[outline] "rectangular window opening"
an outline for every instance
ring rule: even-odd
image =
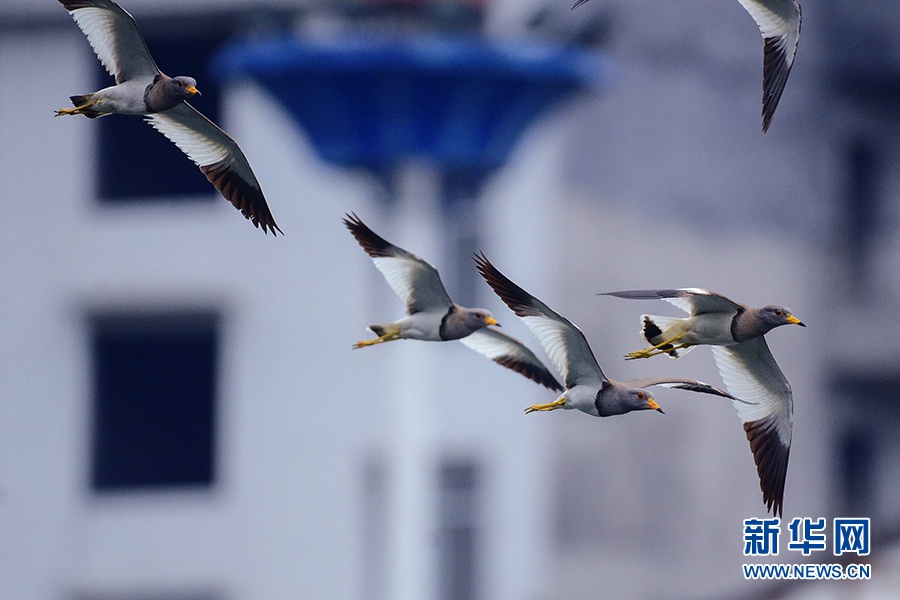
[[[891,467],[896,464],[896,457],[900,456],[900,443],[897,438],[895,425],[900,419],[900,409],[894,401],[900,380],[894,372],[858,372],[837,370],[834,380],[836,407],[845,417],[839,420],[833,436],[834,459],[837,467],[837,509],[849,516],[856,515],[887,520],[896,520],[900,513],[895,502],[886,502],[892,489],[896,489],[900,481],[897,470]]]
[[[210,487],[215,479],[215,425],[219,331],[219,318],[214,312],[119,315],[97,315],[90,319],[93,395],[91,466],[91,487],[96,492],[180,486]]]
[[[118,205],[137,202],[213,202],[219,195],[197,166],[170,141],[137,116],[113,115],[93,121],[98,137],[96,161],[98,197],[102,205]],[[188,102],[221,128],[221,87],[208,68],[212,58],[228,34],[222,31],[211,31],[204,27],[164,26],[151,18],[143,19],[138,18],[144,38],[155,61],[162,71],[172,77],[183,75],[194,77],[201,94]],[[115,81],[96,60],[94,90],[113,85]]]

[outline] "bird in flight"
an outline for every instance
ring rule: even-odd
[[[57,110],[56,116],[82,114],[91,119],[112,114],[144,116],[146,121],[170,140],[196,164],[217,190],[257,227],[264,231],[281,232],[270,211],[258,181],[238,144],[221,129],[185,101],[198,93],[195,79],[186,76],[170,77],[161,72],[152,57],[133,17],[112,0],[59,0],[87,37],[92,48],[108,72],[115,77],[115,85],[87,94],[69,97],[74,107]]]
[[[764,504],[777,515],[781,515],[786,475],[791,445],[793,404],[791,387],[772,355],[763,336],[773,328],[788,324],[805,325],[786,308],[772,305],[761,308],[752,308],[733,301],[723,295],[697,288],[679,289],[635,290],[614,292],[603,294],[621,298],[642,300],[657,299],[665,300],[689,314],[688,318],[680,318],[642,315],[642,334],[651,346],[625,355],[629,359],[647,358],[662,354],[677,358],[697,345],[710,345],[720,374],[728,390],[743,401],[733,403],[741,420],[756,463]]]
[[[710,394],[734,399],[730,394],[697,380],[676,378],[646,378],[620,382],[607,378],[600,368],[584,335],[578,327],[506,277],[482,253],[474,258],[479,271],[490,286],[515,314],[521,318],[535,336],[564,379],[566,388],[554,402],[532,405],[524,412],[549,411],[560,409],[577,409],[592,416],[605,417],[619,415],[638,410],[653,410],[663,413],[658,403],[645,388],[656,385]]]
[[[477,308],[466,308],[454,303],[447,293],[436,269],[423,259],[387,241],[375,233],[354,214],[348,214],[344,220],[344,224],[369,256],[397,295],[407,307],[407,315],[397,321],[368,326],[379,337],[358,342],[353,348],[360,348],[401,339],[414,339],[428,341],[444,341],[457,340],[501,365],[553,390],[562,390],[562,387],[534,353],[517,340],[493,328],[499,325],[488,310]]]
[[[738,0],[755,21],[764,39],[763,84],[762,107],[763,133],[769,129],[773,116],[783,92],[793,64],[799,41],[802,15],[801,6],[797,0]],[[573,5],[573,9],[589,0],[579,0]]]

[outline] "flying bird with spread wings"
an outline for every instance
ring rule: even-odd
[[[68,11],[87,38],[95,53],[109,73],[115,77],[115,85],[87,94],[69,97],[74,107],[57,110],[56,116],[82,114],[91,119],[112,114],[144,116],[146,121],[170,140],[196,164],[214,187],[257,227],[264,231],[281,232],[270,211],[258,181],[238,144],[226,133],[185,101],[198,93],[195,79],[185,76],[169,77],[160,71],[152,57],[133,17],[112,0],[58,0]]]
[[[647,300],[662,299],[691,315],[687,318],[641,315],[642,335],[651,346],[625,355],[629,359],[647,358],[662,354],[677,358],[698,345],[710,345],[720,374],[728,390],[742,400],[733,404],[742,423],[756,463],[764,504],[777,515],[781,515],[792,433],[793,399],[791,387],[772,355],[763,336],[773,328],[790,324],[806,326],[785,307],[773,305],[753,309],[719,294],[698,288],[679,289],[637,290],[613,292],[602,294],[628,299]]]
[[[373,261],[392,289],[407,307],[407,315],[397,321],[369,326],[370,330],[378,336],[374,339],[359,341],[353,348],[360,348],[401,339],[412,339],[428,341],[446,341],[457,340],[501,365],[519,373],[531,380],[553,390],[563,390],[561,386],[539,359],[521,342],[493,328],[499,324],[488,310],[477,308],[466,308],[454,303],[447,293],[436,269],[423,259],[387,241],[375,233],[353,213],[344,218],[344,224]]]
[[[610,379],[603,373],[582,331],[570,321],[530,294],[499,271],[482,253],[474,257],[478,271],[499,297],[528,326],[564,379],[565,389],[553,402],[530,406],[525,412],[548,411],[559,409],[576,409],[593,416],[602,417],[616,416],[639,410],[653,410],[663,413],[658,403],[645,388],[652,386],[662,386],[715,395],[737,400],[730,394],[697,380],[678,378],[644,378],[621,382]]]

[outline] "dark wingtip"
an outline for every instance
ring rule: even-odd
[[[265,199],[261,189],[250,184],[242,178],[223,161],[208,165],[203,165],[199,167],[208,180],[220,193],[227,200],[248,220],[252,222],[255,227],[260,228],[266,233],[270,230],[276,238],[278,233],[283,233],[277,225]]]
[[[512,370],[524,376],[534,382],[544,386],[553,391],[562,392],[563,388],[548,370],[529,363],[524,361],[520,361],[508,356],[501,356],[493,359],[498,364],[504,367]]]
[[[391,255],[392,244],[377,234],[370,228],[353,212],[344,215],[343,223],[348,229],[360,245],[371,258],[386,257]]]
[[[763,117],[762,134],[766,134],[771,124],[772,119],[774,114],[774,112],[768,114],[767,115],[764,108],[763,113]]]
[[[782,444],[774,427],[774,423],[769,418],[756,421],[748,422],[743,424],[757,468],[763,499],[768,511],[779,517],[782,515],[784,490],[790,451],[790,447]]]
[[[261,228],[266,235],[271,231],[273,237],[277,237],[279,233],[284,235],[283,231],[277,225],[271,215],[268,221],[262,221],[254,217],[248,216],[245,212],[244,216],[252,222],[256,228]]]
[[[764,45],[763,78],[763,104],[762,109],[763,125],[762,130],[764,134],[768,131],[781,98],[791,71],[793,60],[793,52],[789,58],[787,53],[796,49],[786,49],[782,44],[783,40],[779,37],[765,38]]]
[[[539,313],[532,307],[532,297],[522,288],[516,284],[497,269],[487,258],[482,251],[473,256],[478,271],[488,284],[507,306],[519,317],[534,316]]]

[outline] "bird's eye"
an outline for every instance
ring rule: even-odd
[[[645,394],[642,392],[638,392],[637,394],[637,398],[642,400],[645,398]]]
[[[783,312],[779,309],[777,309],[776,311],[775,309],[775,314],[778,316],[782,316]]]

